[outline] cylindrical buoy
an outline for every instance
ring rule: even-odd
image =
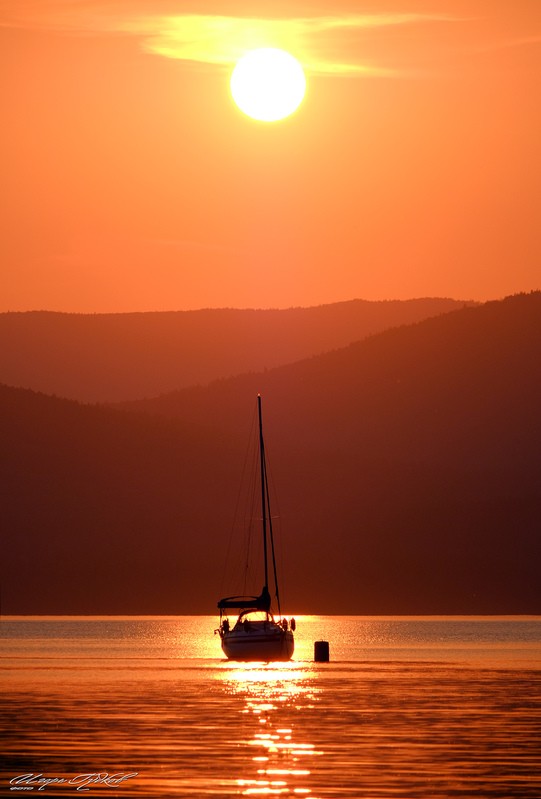
[[[326,641],[316,641],[314,644],[314,662],[329,662],[329,643]]]

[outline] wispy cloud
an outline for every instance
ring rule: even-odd
[[[478,52],[488,52],[505,49],[510,49],[528,47],[535,47],[541,45],[541,32],[540,34],[499,40],[487,45],[478,48]]]
[[[248,50],[258,47],[281,47],[295,53],[309,72],[328,74],[353,74],[371,72],[387,72],[384,68],[368,67],[358,59],[340,60],[333,57],[332,52],[337,50],[336,36],[342,33],[360,32],[364,30],[439,20],[444,17],[423,17],[413,14],[389,15],[335,16],[304,18],[268,19],[222,16],[207,16],[191,15],[155,18],[126,21],[123,30],[140,35],[145,50],[165,57],[228,66],[237,61],[240,56]]]
[[[23,27],[46,27],[74,34],[122,34],[137,37],[144,51],[163,57],[226,67],[232,66],[246,50],[266,46],[281,47],[295,53],[309,73],[331,75],[393,74],[387,66],[364,63],[357,49],[351,47],[351,36],[385,28],[455,21],[456,17],[440,14],[401,13],[354,15],[343,14],[279,19],[235,16],[186,14],[182,15],[145,14],[129,13],[124,5],[115,3],[83,2],[67,4],[42,0],[38,4],[20,0],[10,13],[4,15],[0,25]],[[346,51],[340,44],[346,35],[350,45]],[[346,52],[347,56],[336,54]]]

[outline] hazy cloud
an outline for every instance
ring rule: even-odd
[[[259,47],[281,47],[295,53],[308,71],[327,74],[351,74],[371,72],[388,72],[382,68],[369,67],[354,59],[344,61],[333,58],[331,51],[337,49],[336,37],[341,32],[351,33],[369,28],[377,28],[426,22],[429,18],[413,14],[377,15],[276,19],[265,20],[256,18],[190,15],[173,17],[149,18],[125,22],[124,30],[138,34],[142,38],[143,46],[147,51],[166,57],[228,66],[237,61],[247,50]],[[441,17],[431,17],[430,21],[444,19]]]
[[[456,21],[456,17],[440,14],[399,13],[358,15],[338,14],[330,16],[266,19],[236,16],[187,14],[183,15],[143,14],[131,13],[123,4],[111,3],[76,2],[71,4],[41,2],[35,3],[19,0],[10,12],[4,12],[0,25],[7,27],[41,27],[82,35],[106,33],[132,35],[140,40],[142,48],[147,52],[164,57],[219,66],[230,66],[248,49],[267,46],[281,47],[294,53],[308,72],[332,75],[391,74],[392,70],[383,66],[363,63],[357,49],[351,46],[351,36],[365,31],[392,27]],[[344,49],[341,39],[348,36],[349,47]],[[337,52],[347,52],[348,56],[335,57]]]

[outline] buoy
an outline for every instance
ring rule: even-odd
[[[326,641],[316,641],[314,644],[314,662],[329,662],[329,643]]]

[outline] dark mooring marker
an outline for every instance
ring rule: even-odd
[[[316,641],[314,644],[314,662],[329,662],[329,643],[326,641]]]

